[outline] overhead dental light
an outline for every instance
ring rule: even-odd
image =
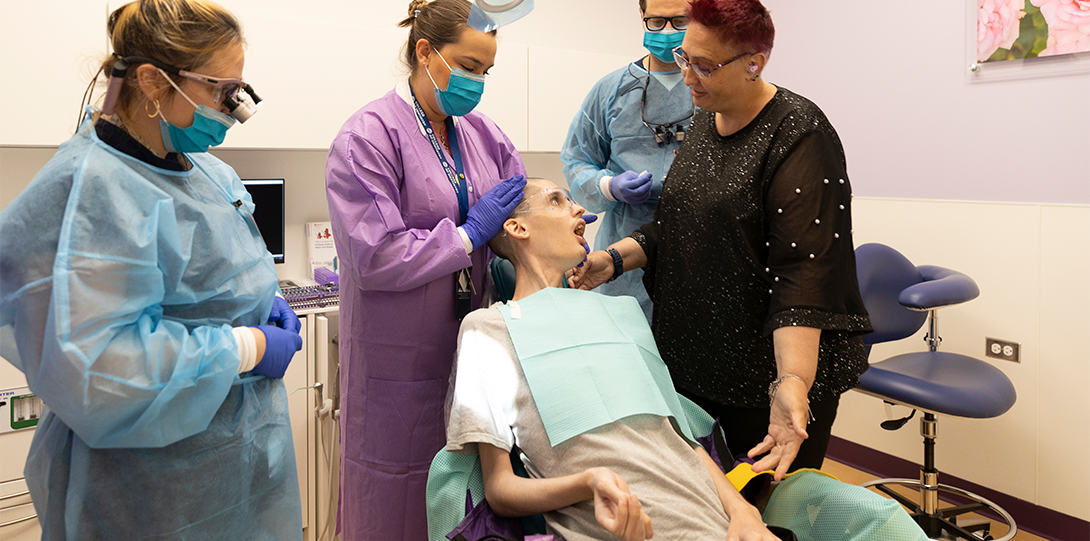
[[[481,32],[490,32],[516,21],[529,13],[534,7],[534,0],[473,0],[469,17],[467,22],[470,27]]]

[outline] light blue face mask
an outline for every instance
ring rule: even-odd
[[[484,75],[479,75],[471,73],[459,68],[452,68],[436,49],[436,53],[452,72],[448,81],[447,90],[440,90],[429,72],[425,69],[433,83],[436,103],[442,114],[450,116],[464,116],[473,110],[480,101],[483,95],[485,79]]]
[[[674,48],[681,46],[684,38],[685,32],[676,30],[672,28],[668,28],[660,31],[645,31],[643,46],[662,62],[671,63],[675,62],[672,52]]]
[[[168,152],[207,152],[209,148],[220,145],[224,140],[227,130],[237,122],[234,118],[204,105],[199,105],[194,102],[164,73],[160,70],[163,75],[178,92],[195,107],[193,124],[187,128],[180,128],[169,123],[160,115],[160,128],[164,146]]]

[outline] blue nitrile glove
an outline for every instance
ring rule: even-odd
[[[613,198],[619,201],[634,205],[644,204],[649,197],[652,184],[652,175],[646,171],[639,173],[632,171],[626,171],[614,177],[609,181],[609,189]]]
[[[298,334],[301,328],[300,320],[283,297],[275,296],[270,314],[268,320],[269,323],[286,330],[292,331]]]
[[[584,242],[584,248],[586,252],[588,256],[590,252],[590,247],[588,243]],[[583,261],[578,264],[577,267],[583,267],[583,265],[586,261],[586,256]]]
[[[502,182],[491,189],[479,199],[475,205],[468,210],[466,222],[461,226],[469,238],[474,251],[492,239],[501,229],[503,224],[521,201],[526,181],[523,175],[518,175]]]
[[[265,336],[265,352],[254,369],[253,373],[270,378],[282,378],[295,353],[302,348],[302,337],[297,333],[271,325],[256,326]]]
[[[598,219],[598,216],[594,214],[585,214],[581,216],[587,226]],[[588,243],[584,242],[584,247],[588,256],[590,252],[590,248]],[[577,267],[583,267],[583,262],[582,261]],[[584,262],[587,261],[585,257]]]

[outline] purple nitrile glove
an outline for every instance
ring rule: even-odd
[[[585,224],[589,225],[598,219],[598,216],[594,214],[583,214],[582,218]],[[584,238],[584,247],[588,256],[590,252],[590,248],[588,243],[586,243]],[[582,261],[577,267],[583,267],[583,262]],[[587,261],[585,257],[584,262]]]
[[[492,239],[501,229],[503,224],[522,200],[526,181],[523,175],[516,175],[495,186],[482,196],[472,208],[468,210],[466,221],[461,227],[468,237],[474,251]]]
[[[295,353],[302,348],[302,338],[297,332],[289,331],[273,325],[262,325],[257,327],[265,336],[265,352],[252,372],[256,374],[275,379],[282,378]]]
[[[285,330],[294,331],[297,335],[301,328],[301,323],[298,317],[284,298],[277,296],[274,299],[271,311],[267,322]]]
[[[637,205],[645,203],[649,197],[652,183],[652,175],[646,171],[639,173],[632,171],[626,171],[619,175],[615,176],[610,180],[609,185],[610,192],[614,199],[633,205]]]

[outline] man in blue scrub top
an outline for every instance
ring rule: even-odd
[[[644,43],[650,54],[607,75],[595,84],[572,121],[562,152],[564,172],[574,198],[590,211],[602,216],[594,247],[603,250],[653,218],[662,189],[663,181],[688,128],[693,112],[692,97],[673,58],[672,49],[681,45],[688,19],[685,13],[688,0],[640,0],[639,5],[645,30]],[[614,281],[600,286],[597,290],[608,295],[630,295],[637,298],[647,318],[651,323],[652,303],[642,283],[643,273],[642,269],[624,273]]]

